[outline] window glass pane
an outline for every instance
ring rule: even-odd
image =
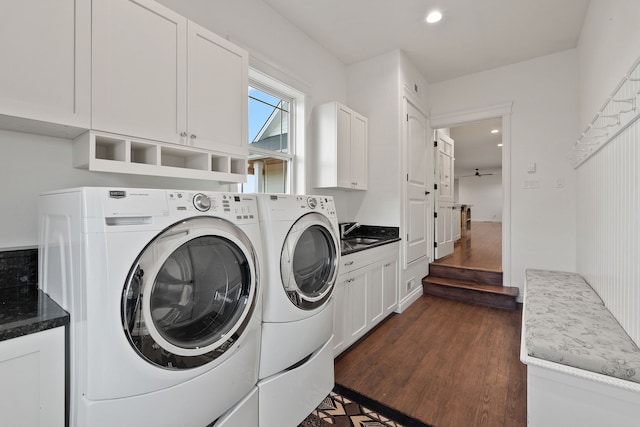
[[[242,192],[247,193],[277,193],[286,194],[288,190],[287,185],[289,174],[289,160],[283,159],[253,153],[249,152],[249,163],[247,183],[242,185]]]
[[[255,147],[285,153],[289,153],[289,142],[290,102],[277,97],[250,86],[249,91],[249,145]]]

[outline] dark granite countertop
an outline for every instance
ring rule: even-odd
[[[399,232],[399,227],[392,227],[368,225],[361,225],[350,233],[348,234],[347,238],[341,241],[342,246],[341,251],[341,256],[370,249],[395,242],[400,241]],[[367,244],[350,244],[349,241],[357,238],[372,239],[376,239],[376,242]]]
[[[18,337],[69,324],[69,315],[50,297],[35,286],[16,286],[14,287],[0,289],[0,341]]]

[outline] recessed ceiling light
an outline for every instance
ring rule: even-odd
[[[494,134],[499,133],[499,130],[498,129],[494,129],[490,131],[492,132],[490,133]]]
[[[501,143],[497,144],[497,147],[502,147],[503,145],[504,144]]]
[[[426,18],[426,22],[431,24],[439,22],[442,18],[442,16],[441,12],[437,11],[431,11]]]

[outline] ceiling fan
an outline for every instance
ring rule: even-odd
[[[492,173],[480,173],[478,167],[477,169],[476,167],[475,172],[473,175],[469,175],[461,176],[462,177],[471,177],[475,176],[479,177],[486,176],[495,175]]]

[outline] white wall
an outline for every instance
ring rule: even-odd
[[[640,55],[640,2],[636,0],[591,0],[584,22],[578,45],[579,69],[579,94],[580,101],[579,130],[582,131],[593,118],[622,77]]]
[[[419,103],[426,104],[428,85],[424,79],[402,51],[396,50],[348,66],[348,105],[369,118],[368,139],[368,190],[364,192],[348,192],[349,220],[374,225],[399,226],[401,236],[405,235],[403,219],[403,197],[402,178],[406,172],[402,140],[403,120],[402,122],[404,86],[408,87]],[[400,310],[402,310],[421,294],[420,281],[428,272],[428,262],[425,256],[424,260],[410,264],[405,268],[402,248],[400,254],[401,265],[400,284]]]
[[[349,106],[368,118],[368,190],[364,192],[348,192],[349,205],[348,220],[372,225],[400,226],[400,189],[399,185],[400,163],[400,133],[399,112],[400,52],[396,50],[352,65],[347,68]]]
[[[640,121],[635,123],[577,169],[577,269],[597,291],[609,309],[636,343],[640,343],[640,272],[638,265],[640,250],[640,227],[637,222],[640,209]],[[580,65],[580,131],[588,124],[640,54],[640,27],[637,22],[640,15],[640,2],[633,0],[591,0],[579,42],[578,50]],[[640,95],[635,101],[640,102]]]
[[[486,175],[479,177],[474,176],[468,177],[461,177],[456,179],[458,186],[458,202],[463,204],[472,205],[472,221],[483,221],[502,222],[502,194],[501,169],[487,170],[487,173],[493,173],[493,175]]]
[[[568,162],[568,146],[577,136],[578,60],[576,50],[571,50],[431,85],[429,90],[432,115],[460,112],[466,110],[491,106],[512,101],[510,161],[511,169],[511,286],[523,287],[525,268],[544,268],[566,270],[575,270],[575,173]],[[540,189],[535,190],[524,189],[524,180],[539,179]],[[526,173],[529,162],[536,162],[537,170],[535,174]],[[559,178],[564,182],[562,188],[556,188],[556,183]]]
[[[349,206],[349,221],[359,221],[366,224],[393,226],[399,226],[401,222],[401,178],[404,168],[402,156],[402,106],[403,86],[418,90],[412,94],[427,106],[428,85],[420,73],[402,51],[394,50],[348,66],[347,70],[348,82],[348,105],[368,118],[369,122],[368,136],[369,152],[368,168],[369,172],[368,192],[348,192]]]
[[[50,190],[82,186],[121,186],[174,189],[194,189],[228,191],[228,186],[222,186],[217,182],[190,180],[95,172],[72,168],[72,144],[70,140],[9,131],[0,130],[0,169],[2,176],[0,183],[0,193],[2,197],[2,208],[0,212],[0,250],[11,248],[32,247],[37,246],[37,197],[39,193]]]
[[[161,0],[160,2],[222,36],[227,37],[247,49],[256,58],[288,77],[291,85],[308,90],[306,117],[307,135],[311,134],[310,123],[311,111],[314,105],[332,100],[345,102],[347,97],[345,66],[338,60],[260,0],[222,1],[190,0]],[[0,169],[2,176],[0,187],[3,208],[0,212],[0,249],[37,246],[37,194],[43,191],[62,188],[90,185],[227,190],[229,186],[221,186],[216,182],[198,181],[89,172],[72,168],[71,141],[28,134],[0,131]],[[347,212],[347,199],[339,194],[336,200],[338,212]]]

